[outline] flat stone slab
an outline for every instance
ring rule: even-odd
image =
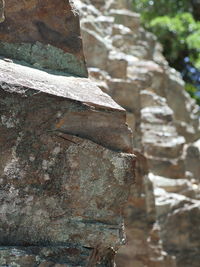
[[[23,88],[38,90],[36,91],[70,99],[95,106],[99,106],[105,108],[116,110],[124,112],[124,109],[120,107],[117,103],[113,101],[111,97],[104,93],[93,83],[89,79],[85,78],[81,78],[75,77],[68,75],[68,76],[61,72],[55,75],[56,72],[50,72],[31,67],[32,66],[18,64],[11,62],[7,62],[6,60],[0,59],[0,83],[6,84],[12,88],[11,90],[17,90],[16,88]]]
[[[44,71],[2,60],[0,60],[0,85],[4,92],[15,93],[22,97],[34,96],[36,99],[39,94],[43,94],[47,96],[52,96],[61,98],[62,100],[75,101],[77,106],[80,104],[82,108],[75,108],[75,111],[70,110],[70,116],[69,114],[69,110],[64,112],[62,117],[56,125],[56,129],[69,134],[74,134],[84,138],[90,139],[98,143],[116,150],[121,150],[126,152],[130,152],[132,139],[131,138],[131,133],[125,123],[126,114],[124,109],[123,109],[111,99],[108,95],[104,93],[88,79],[84,78],[78,78],[70,76],[64,76],[60,73],[59,75],[52,74]]]

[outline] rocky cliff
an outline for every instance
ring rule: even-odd
[[[87,70],[84,59],[80,34],[79,19],[77,12],[71,1],[61,0],[36,1],[8,0],[5,7],[5,20],[0,26],[0,184],[0,266],[19,267],[32,267],[113,266],[115,253],[124,241],[124,225],[122,212],[134,180],[134,167],[135,157],[132,152],[132,135],[126,124],[126,112],[106,94],[87,78]]]
[[[127,238],[127,245],[121,249],[116,258],[117,266],[129,267],[158,266],[166,267],[171,266],[187,267],[191,266],[198,267],[200,260],[200,168],[200,145],[199,108],[184,90],[184,83],[179,73],[169,66],[162,54],[162,48],[153,35],[142,28],[140,22],[140,15],[131,11],[129,0],[112,0],[108,1],[100,0],[89,0],[75,1],[81,13],[81,26],[86,58],[89,69],[89,76],[102,90],[108,94],[127,111],[127,121],[134,134],[133,139],[133,148],[138,158],[136,169],[136,185],[131,191],[128,204],[124,212]]]

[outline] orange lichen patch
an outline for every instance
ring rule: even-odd
[[[57,130],[58,129],[62,127],[65,123],[65,120],[64,119],[60,119],[58,123],[56,125]]]

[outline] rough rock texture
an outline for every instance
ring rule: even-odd
[[[80,35],[79,17],[71,1],[61,0],[57,1],[51,0],[42,1],[34,0],[6,0],[5,13],[6,19],[0,26],[0,55],[6,56],[16,59],[23,60],[38,67],[60,70],[80,76],[86,77],[87,75],[82,48],[82,41]],[[2,10],[0,5],[0,12]]]
[[[0,3],[0,22],[3,22],[5,18],[4,13],[5,4],[4,0],[1,0]]]
[[[127,201],[130,189],[134,181],[134,169],[135,157],[132,152],[132,140],[131,133],[126,124],[126,112],[107,95],[88,79],[71,76],[67,71],[71,68],[75,70],[73,61],[66,62],[63,56],[63,64],[67,63],[67,68],[59,72],[57,68],[48,66],[48,70],[40,68],[44,59],[48,54],[48,40],[52,41],[51,46],[58,50],[57,40],[61,46],[63,55],[70,55],[83,64],[82,50],[79,45],[77,51],[71,51],[77,49],[76,41],[79,36],[78,18],[74,15],[71,4],[67,1],[56,1],[56,10],[54,1],[36,1],[6,1],[5,20],[0,27],[1,42],[0,75],[0,266],[19,267],[44,267],[99,266],[103,267],[114,266],[114,256],[117,250],[124,242],[124,225],[122,212]],[[35,45],[45,47],[47,54],[40,60],[31,52],[31,61],[25,56],[27,44],[33,48]],[[42,39],[38,25],[49,26],[50,32],[45,30],[45,34],[51,34]],[[70,40],[70,34],[76,38],[67,43],[59,39],[66,36],[66,40]],[[56,34],[51,35],[53,27],[52,23],[59,27]],[[34,62],[39,64],[34,66],[28,64]],[[13,57],[19,59],[13,62]],[[8,35],[8,26],[11,31]],[[18,47],[20,51],[16,54]]]
[[[127,204],[123,214],[126,219],[125,224],[127,243],[124,247],[121,248],[117,254],[116,259],[117,266],[124,266],[128,267],[135,266],[137,267],[148,266],[152,267],[157,266],[175,266],[174,258],[171,258],[167,253],[163,251],[162,243],[159,236],[160,232],[160,228],[156,221],[156,216],[155,203],[152,184],[148,176],[148,171],[147,160],[142,154],[135,150],[135,154],[137,158],[136,171],[136,181],[135,186],[132,186],[131,189],[128,204]]]
[[[136,267],[151,266],[158,266],[167,267],[176,265],[182,267],[199,266],[200,243],[199,239],[200,233],[199,225],[200,189],[199,183],[200,175],[200,150],[199,141],[200,135],[199,108],[184,89],[184,83],[179,73],[169,67],[162,54],[162,48],[156,41],[156,37],[142,28],[140,24],[140,16],[129,9],[130,1],[121,0],[99,1],[75,1],[81,13],[81,26],[86,57],[90,76],[103,91],[111,95],[115,101],[127,110],[127,122],[134,133],[133,148],[139,150],[147,159],[148,168],[144,168],[144,159],[138,158],[144,172],[136,175],[136,186],[132,192],[125,213],[127,217],[126,222],[128,243],[119,253],[117,257],[117,266],[132,266]],[[152,211],[150,223],[148,209],[149,205]],[[154,190],[146,184],[153,184]],[[155,195],[155,208],[152,200]]]

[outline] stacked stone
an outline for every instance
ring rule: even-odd
[[[175,264],[173,257],[171,258],[163,251],[161,241],[166,251],[171,255],[177,256],[177,266],[199,266],[200,238],[199,219],[200,209],[200,169],[200,146],[198,141],[200,137],[199,118],[199,108],[185,91],[183,82],[179,73],[169,67],[162,54],[162,48],[156,41],[155,36],[145,31],[140,24],[140,16],[130,10],[129,1],[112,1],[103,2],[100,8],[95,1],[76,1],[82,17],[81,24],[85,52],[90,76],[103,91],[111,95],[116,102],[127,110],[127,123],[134,133],[133,148],[137,149],[145,155],[149,168],[149,174],[139,174],[144,189],[138,192],[137,185],[129,202],[127,214],[127,227],[128,245],[119,253],[117,266],[167,266]],[[145,186],[149,178],[153,182],[156,208],[156,216],[150,216],[152,223],[148,223],[147,201],[148,195],[152,195],[153,189],[148,186],[145,192]],[[158,235],[154,241],[150,242],[153,230],[157,233],[161,226],[161,240]],[[133,214],[142,214],[145,222],[140,224],[140,218]],[[159,228],[156,222],[156,218],[159,223]],[[153,205],[149,205],[153,211]]]

